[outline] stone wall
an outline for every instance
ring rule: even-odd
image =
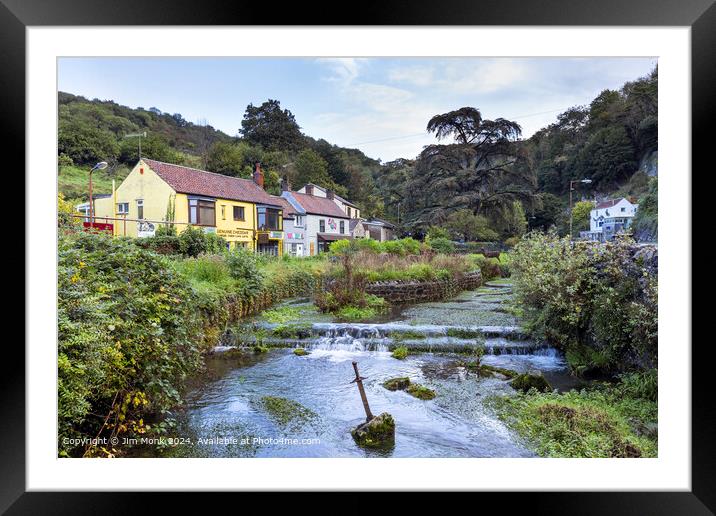
[[[472,290],[478,288],[482,283],[482,276],[479,270],[465,274],[458,278],[446,280],[424,281],[390,281],[370,283],[366,286],[366,292],[383,298],[393,304],[405,304],[441,300],[455,295],[464,290]]]

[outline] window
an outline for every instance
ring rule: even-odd
[[[345,223],[342,219],[339,224],[340,224],[340,233],[343,234],[345,233]]]
[[[346,207],[348,217],[350,218],[351,216],[351,209],[350,207]]]
[[[237,206],[233,206],[233,219],[236,221],[244,221],[245,219],[245,214],[244,207]]]
[[[121,215],[125,215],[129,213],[129,203],[127,202],[125,203],[118,203],[117,206],[117,214]]]
[[[258,229],[263,230],[282,230],[282,214],[281,210],[264,207],[257,207],[258,219]]]
[[[303,227],[304,225],[304,217],[299,215],[296,215],[295,218],[295,224],[293,224],[297,227]]]
[[[319,222],[319,232],[325,232],[325,221],[324,219],[320,219]]]
[[[626,209],[625,207],[621,207],[620,211],[623,212],[627,211],[626,210]]]
[[[213,201],[198,199],[189,199],[189,221],[191,224],[207,226],[215,226],[215,202]]]
[[[138,219],[142,219],[144,218],[143,207],[143,199],[137,199],[136,204],[137,202],[137,213],[138,211],[137,217]]]
[[[226,220],[226,216],[225,211],[226,211],[226,207],[227,206],[223,205],[221,207],[221,212],[222,220]]]

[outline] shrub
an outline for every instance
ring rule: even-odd
[[[447,238],[443,237],[438,237],[436,238],[430,238],[426,239],[426,242],[430,248],[437,252],[447,254],[455,252],[455,245],[452,241]]]
[[[514,247],[520,241],[520,237],[516,236],[512,236],[506,239],[505,238],[504,244],[509,247]]]
[[[226,241],[222,238],[213,233],[206,233],[200,228],[196,228],[192,226],[188,226],[179,236],[179,244],[180,252],[186,256],[196,257],[203,253],[219,253],[226,250]]]
[[[230,274],[234,279],[242,281],[247,288],[252,289],[259,289],[262,283],[263,276],[258,265],[260,258],[257,254],[243,247],[237,247],[226,254],[226,261]]]
[[[137,246],[152,250],[153,251],[160,254],[173,255],[177,255],[181,254],[181,242],[179,237],[170,235],[156,235],[152,237],[134,239],[134,242]]]
[[[559,239],[553,234],[530,233],[513,249],[511,265],[516,299],[523,307],[526,319],[533,332],[565,351],[574,372],[583,373],[590,369],[598,369],[615,372],[654,367],[657,361],[658,297],[658,279],[633,259],[628,238],[603,245],[580,244],[574,245],[567,239]]]
[[[416,255],[421,253],[421,243],[410,237],[402,239],[385,241],[381,245],[383,251],[390,254],[394,254],[402,256],[409,255]]]
[[[114,454],[113,449],[77,448],[64,443],[63,438],[134,435],[151,431],[148,419],[164,412],[180,401],[180,387],[185,377],[201,367],[201,327],[193,302],[193,293],[184,280],[169,266],[167,259],[133,244],[130,240],[86,232],[59,236],[58,245],[58,433],[60,455]]]
[[[470,258],[475,267],[480,269],[482,276],[485,281],[503,276],[503,271],[500,262],[495,258],[486,258],[482,255],[470,255]]]

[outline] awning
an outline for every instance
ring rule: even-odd
[[[352,236],[348,235],[323,233],[317,233],[317,237],[321,240],[328,241],[347,240],[351,240]]]

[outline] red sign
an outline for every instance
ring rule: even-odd
[[[88,222],[83,222],[83,227],[87,229],[91,228],[98,231],[106,231],[113,235],[113,224],[107,223],[100,223],[96,222],[92,223]]]

